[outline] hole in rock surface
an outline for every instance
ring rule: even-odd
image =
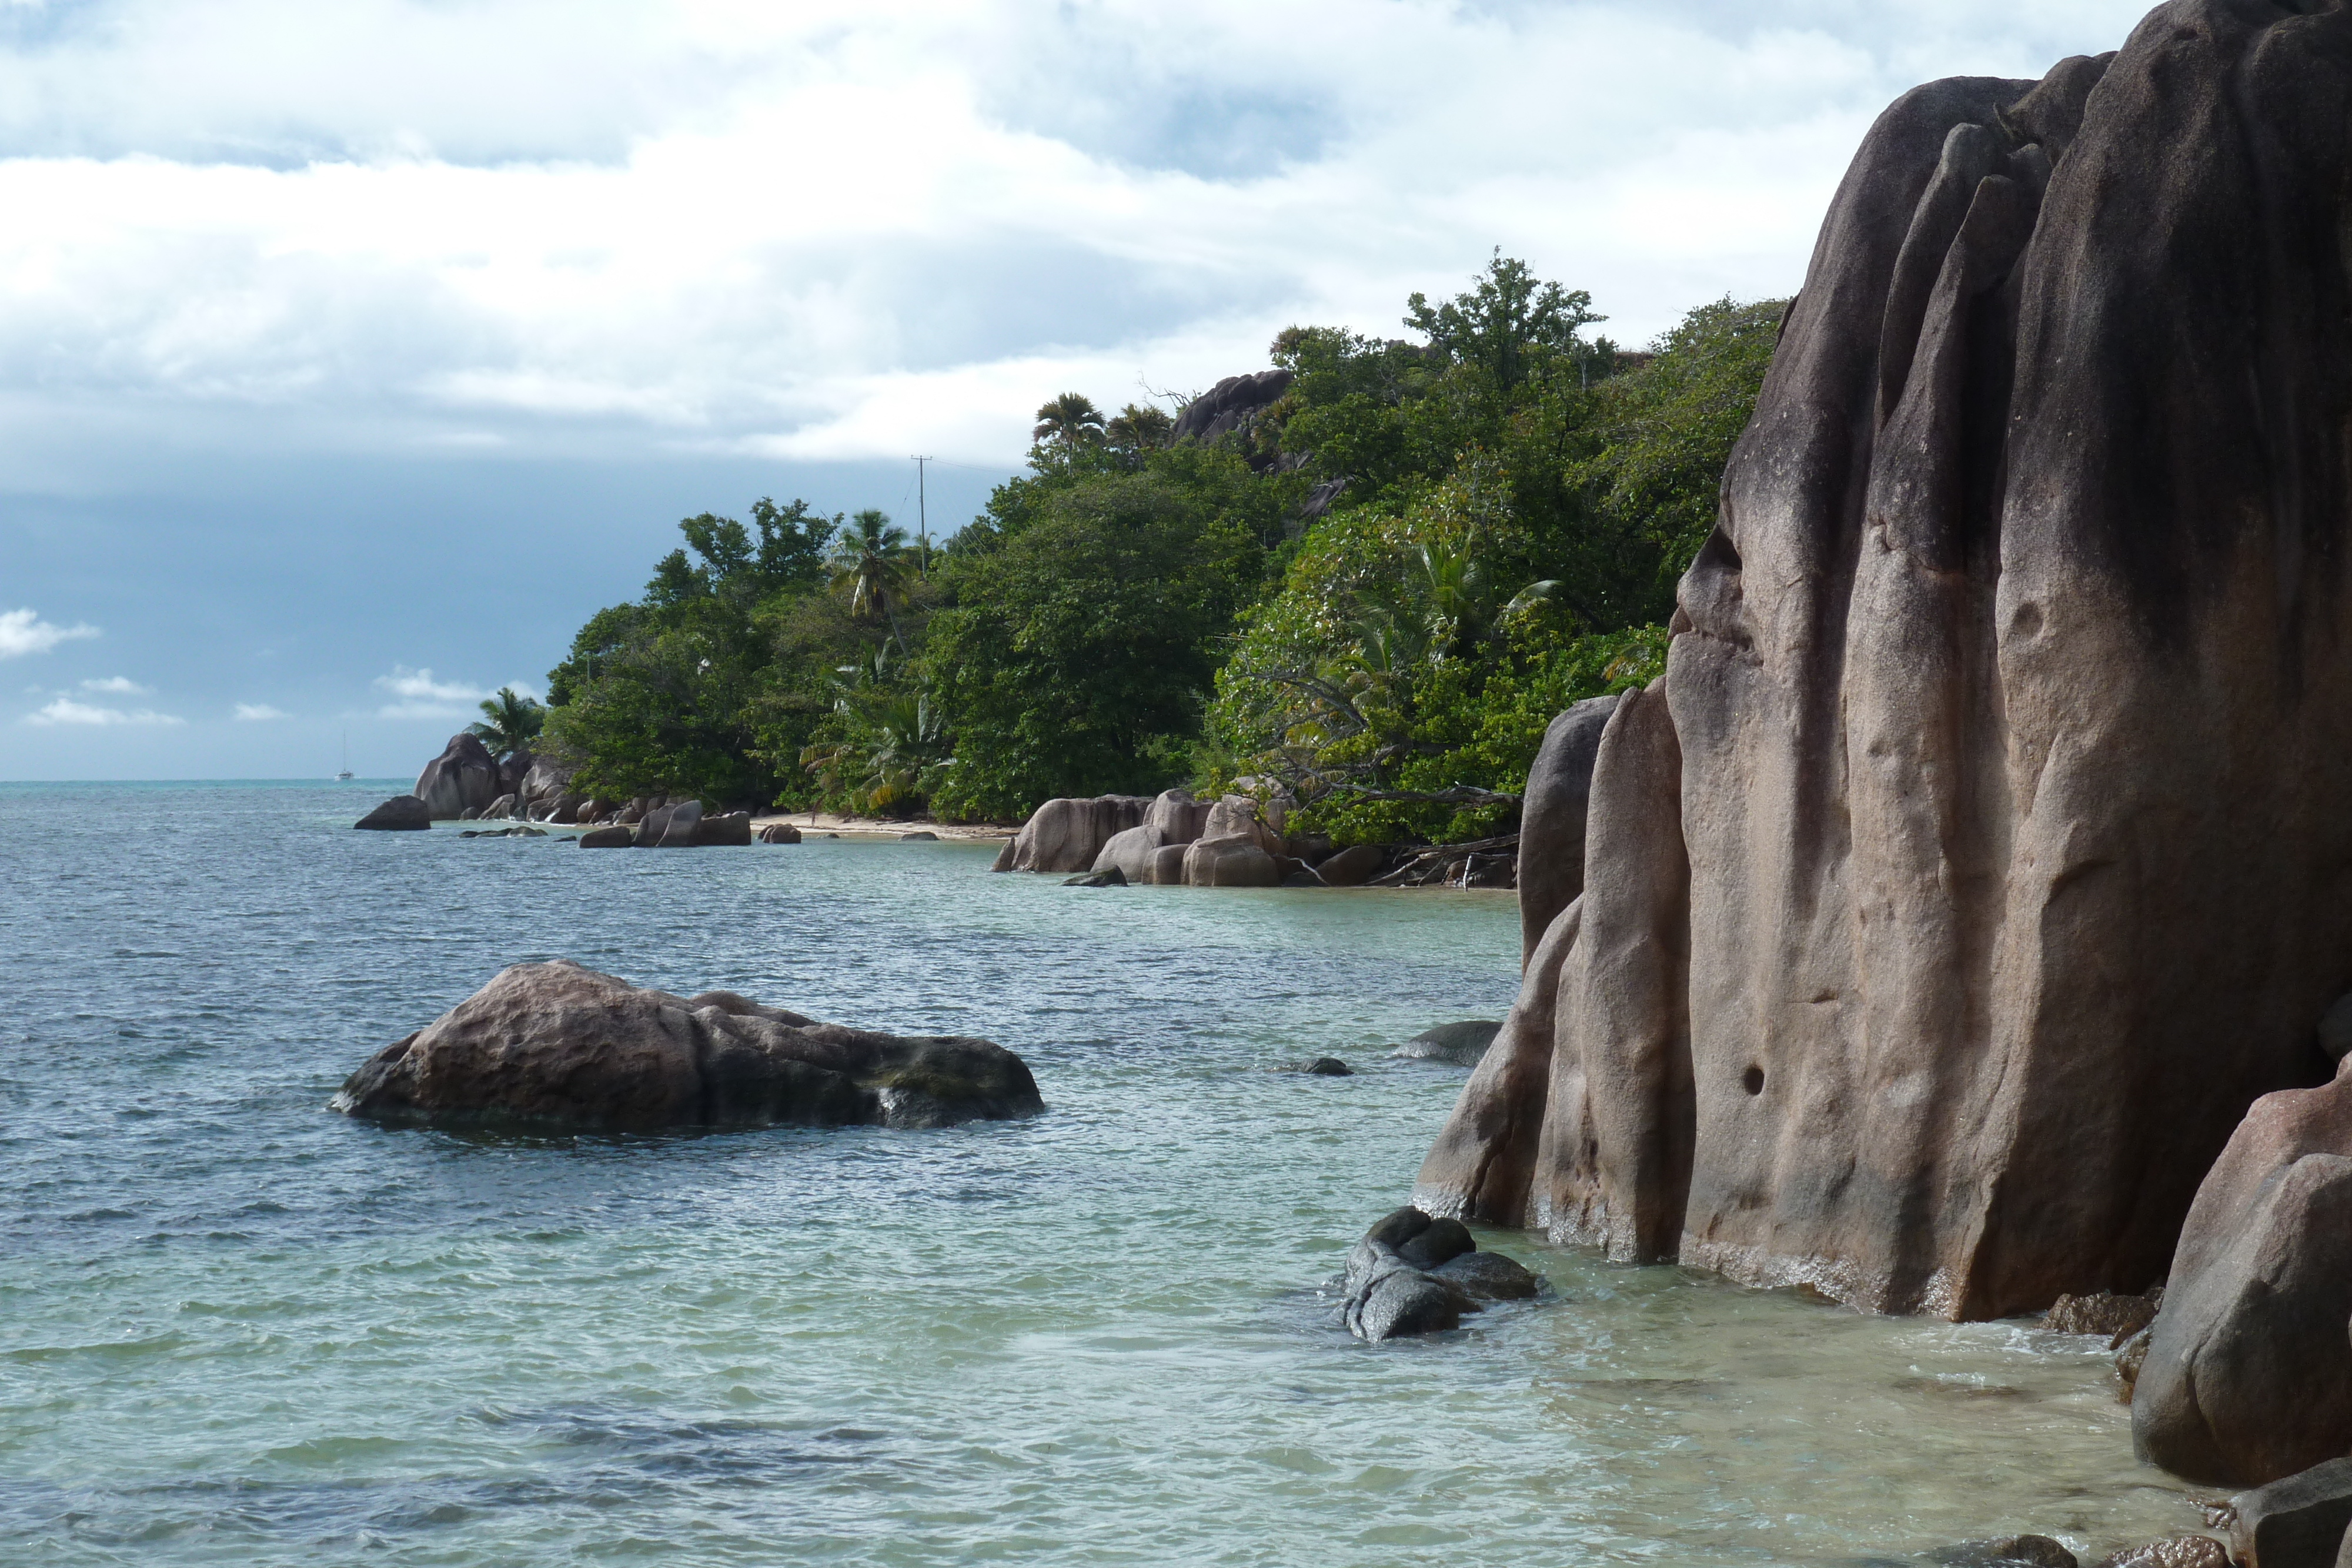
[[[1765,1074],[1761,1066],[1750,1064],[1742,1075],[1742,1082],[1747,1093],[1752,1096],[1760,1094],[1765,1082]]]

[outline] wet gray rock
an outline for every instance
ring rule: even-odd
[[[2161,1287],[2143,1295],[2128,1295],[2103,1292],[2082,1295],[2062,1294],[2045,1314],[2043,1327],[2051,1332],[2101,1336],[2118,1344],[2146,1328],[2156,1317],[2163,1298]]]
[[[1466,1228],[1453,1220],[1435,1219],[1415,1207],[1395,1210],[1370,1227],[1350,1253],[1340,1283],[1343,1322],[1350,1333],[1369,1342],[1450,1330],[1491,1301],[1532,1299],[1541,1289],[1541,1280],[1507,1258],[1478,1251]]]
[[[378,831],[427,831],[431,825],[429,810],[422,800],[414,795],[400,795],[389,799],[353,823],[354,829]]]
[[[759,841],[767,844],[796,844],[802,841],[802,835],[798,828],[787,823],[771,822],[760,831]]]
[[[1938,1560],[1956,1568],[2079,1568],[2076,1557],[2060,1542],[2049,1537],[2033,1534],[2022,1534],[1983,1541],[1966,1542],[1936,1554]]]
[[[1462,1020],[1433,1027],[1405,1042],[1391,1054],[1399,1059],[1443,1061],[1471,1068],[1477,1068],[1502,1026],[1500,1020]]]
[[[625,825],[611,825],[593,829],[578,836],[575,841],[582,848],[633,847],[635,842],[635,829]]]
[[[2335,1568],[2352,1521],[2352,1459],[2340,1457],[2234,1497],[2235,1518],[2231,1527],[2231,1555],[2245,1568]]]
[[[778,1124],[923,1127],[1031,1115],[1043,1108],[1034,1080],[1018,1056],[990,1041],[959,1037],[900,1037],[823,1023],[719,990],[684,998],[561,961],[513,966],[433,1023],[381,1051],[352,1074],[331,1103],[339,1113],[382,1121],[613,1131]]]
[[[2110,1554],[2097,1564],[2097,1568],[2231,1568],[2228,1551],[2222,1542],[2208,1535],[2181,1535],[2136,1545]]]
[[[1386,863],[1388,853],[1384,847],[1376,845],[1358,845],[1336,851],[1318,863],[1317,870],[1323,882],[1329,886],[1360,886],[1380,875]]]
[[[1100,888],[1128,885],[1128,879],[1116,865],[1103,869],[1085,873],[1066,878],[1062,885],[1074,887]]]
[[[1339,1059],[1324,1056],[1303,1061],[1286,1064],[1276,1070],[1285,1072],[1307,1075],[1335,1077],[1353,1076],[1353,1070]]]

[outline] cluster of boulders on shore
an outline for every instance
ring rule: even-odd
[[[1286,792],[1270,789],[1204,801],[1180,789],[1153,797],[1111,795],[1048,800],[1034,812],[1000,852],[992,870],[1069,874],[1092,885],[1143,884],[1223,887],[1427,885],[1509,888],[1515,884],[1517,837],[1446,846],[1360,845],[1341,848],[1322,833],[1284,831],[1296,803]]]
[[[584,795],[571,789],[572,768],[523,751],[499,760],[472,733],[460,733],[422,770],[413,793],[391,798],[353,825],[366,830],[424,830],[436,821],[503,821],[574,825],[591,829],[577,840],[582,847],[696,847],[751,844],[754,840],[749,810],[706,814],[699,800],[652,795],[622,801]],[[798,830],[772,823],[757,836],[762,843],[798,842]],[[501,836],[485,831],[467,836]]]
[[[930,1127],[1034,1114],[1044,1108],[1033,1077],[1019,1056],[990,1041],[962,1037],[903,1037],[823,1023],[722,990],[680,998],[561,961],[512,966],[425,1028],[383,1049],[352,1075],[331,1103],[334,1110],[382,1122],[606,1132],[774,1125]]]

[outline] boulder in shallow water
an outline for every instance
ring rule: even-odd
[[[2194,1480],[2258,1486],[2352,1450],[2352,1066],[2340,1066],[2335,1081],[2317,1088],[2277,1092],[2256,1101],[2200,1186],[2183,1228],[2133,1396],[2134,1443],[2142,1458]]]
[[[626,826],[614,825],[593,829],[580,835],[575,841],[582,848],[630,847],[635,844],[635,830]]]
[[[1093,863],[1092,870],[1098,873],[1116,869],[1128,883],[1142,883],[1150,881],[1158,851],[1166,844],[1161,830],[1148,822],[1116,833],[1105,844]]]
[[[425,766],[411,793],[423,801],[433,820],[457,820],[466,810],[485,808],[500,794],[499,764],[478,737],[467,731],[451,737],[442,754]]]
[[[2231,1568],[2230,1554],[2222,1542],[2210,1536],[2182,1535],[2143,1543],[2114,1552],[2098,1563],[2096,1568]]]
[[[389,799],[373,810],[353,824],[355,829],[401,831],[428,830],[431,825],[430,813],[425,802],[415,795],[400,795]]]
[[[1335,1077],[1353,1076],[1353,1071],[1341,1060],[1328,1056],[1286,1064],[1276,1069],[1277,1071],[1316,1076]]]
[[[934,842],[940,841],[938,833],[928,830],[919,830],[898,834],[898,842]]]
[[[1069,874],[1091,870],[1102,849],[1115,834],[1140,824],[1152,803],[1149,797],[1103,796],[1088,799],[1058,798],[1043,803],[1001,852],[991,870]]]
[[[759,841],[765,844],[795,844],[802,841],[801,831],[791,823],[771,822],[761,829],[759,835]]]
[[[331,1103],[337,1112],[383,1121],[619,1131],[708,1126],[876,1124],[914,1128],[1024,1116],[1043,1109],[1033,1078],[1017,1055],[986,1040],[955,1037],[902,1037],[822,1023],[718,990],[685,998],[559,961],[514,966],[430,1025],[380,1052],[354,1072]]]
[[[1064,879],[1064,886],[1089,888],[1104,888],[1128,885],[1127,879],[1116,866],[1082,873]]]
[[[749,810],[738,810],[702,817],[696,825],[692,842],[698,847],[744,847],[753,842]]]
[[[1391,1053],[1393,1057],[1410,1060],[1437,1061],[1472,1068],[1478,1066],[1502,1027],[1500,1020],[1462,1020],[1433,1027],[1405,1042]]]
[[[1541,1280],[1508,1258],[1479,1251],[1465,1228],[1411,1207],[1394,1211],[1372,1226],[1351,1251],[1341,1281],[1343,1322],[1352,1333],[1370,1342],[1456,1328],[1461,1318],[1493,1301],[1531,1299],[1540,1291]]]
[[[1186,847],[1183,861],[1183,882],[1192,887],[1269,887],[1278,885],[1283,876],[1276,860],[1254,837],[1238,834],[1200,839]]]
[[[2335,1568],[2352,1521],[2352,1458],[2337,1458],[2232,1498],[2231,1555],[2244,1568]]]
[[[2119,1343],[2151,1324],[2162,1302],[2161,1288],[2139,1296],[2105,1292],[2084,1295],[2062,1295],[2044,1315],[2043,1327],[2051,1332],[2099,1336]]]

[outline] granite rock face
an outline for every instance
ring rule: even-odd
[[[2046,1307],[2061,1293],[2138,1293],[2162,1279],[2200,1179],[2257,1096],[2322,1077],[2314,1029],[2352,977],[2352,284],[2340,254],[2352,173],[2352,11],[2181,0],[2153,12],[2116,56],[2064,60],[2040,82],[1958,78],[1908,92],[1873,126],[1836,195],[1751,421],[1726,471],[1719,525],[1680,584],[1666,677],[1609,715],[1592,764],[1579,898],[1550,918],[1527,963],[1518,1003],[1423,1167],[1417,1203],[1767,1285],[1806,1283],[1861,1308],[1981,1319]]]
[[[1034,1081],[1019,1057],[986,1040],[950,1037],[905,1038],[825,1024],[718,990],[685,998],[559,961],[513,966],[434,1023],[380,1052],[351,1076],[331,1104],[347,1114],[395,1123],[480,1124],[605,1131],[776,1124],[923,1127],[1028,1115],[1043,1109]]]
[[[1042,804],[999,854],[991,870],[1066,874],[1089,871],[1113,835],[1142,824],[1154,800],[1146,797],[1104,796],[1088,799],[1055,799]]]
[[[451,737],[443,753],[426,765],[411,793],[423,801],[432,820],[457,820],[470,808],[478,814],[503,793],[499,784],[499,765],[481,741],[468,731]]]
[[[2352,1079],[2340,1069],[2338,1078],[2321,1088],[2277,1092],[2256,1102],[2200,1186],[2181,1233],[2166,1293],[2136,1379],[2132,1402],[2135,1445],[2143,1458],[2193,1480],[2240,1485],[2264,1484],[2352,1451]]]
[[[1583,700],[1553,719],[1528,776],[1523,799],[1517,880],[1522,927],[1524,967],[1556,916],[1582,892],[1587,805],[1601,736],[1619,699],[1609,695]]]

